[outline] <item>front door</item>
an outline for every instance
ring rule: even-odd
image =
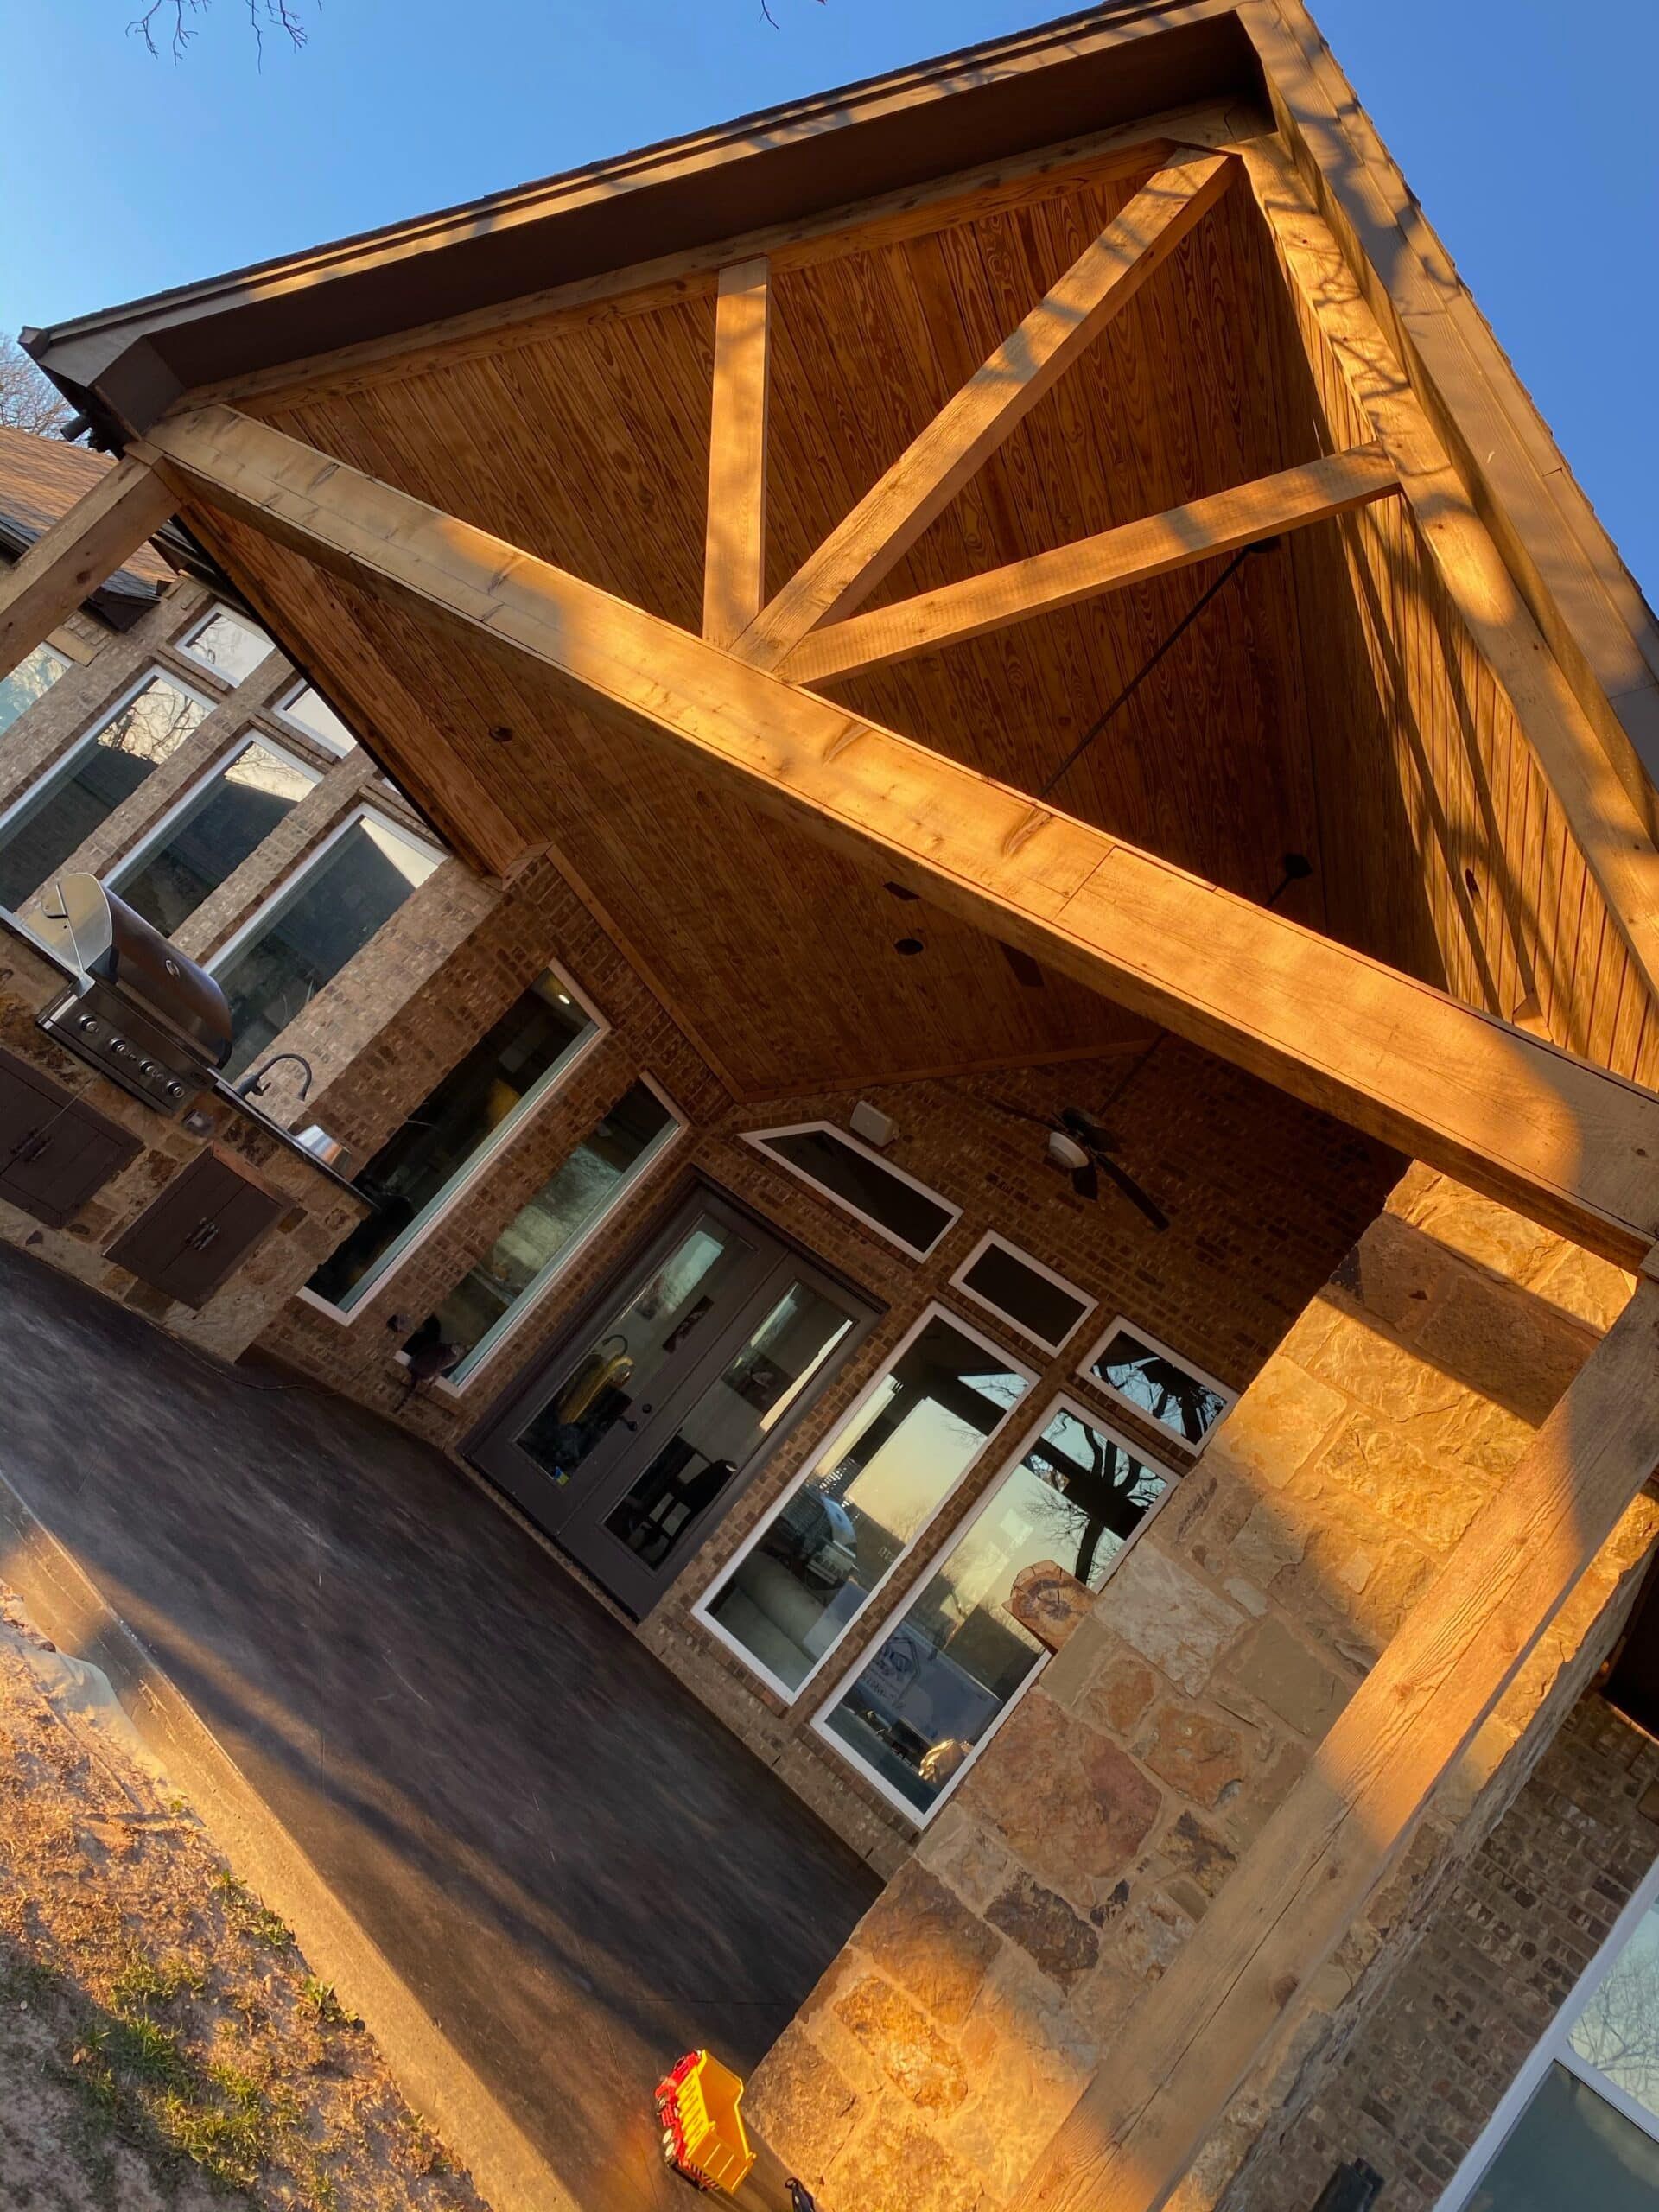
[[[700,1190],[601,1303],[597,1319],[562,1340],[470,1441],[470,1457],[637,1618],[648,1611],[791,1425],[867,1331],[874,1316],[863,1302],[721,1196]]]

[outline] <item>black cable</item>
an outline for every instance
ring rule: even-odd
[[[1218,577],[1207,587],[1182,619],[1097,718],[1042,785],[1035,797],[1045,800],[1064,776],[1101,734],[1111,720],[1248,559],[1265,546],[1253,543],[1236,554]]]

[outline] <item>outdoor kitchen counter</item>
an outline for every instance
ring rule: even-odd
[[[50,1227],[0,1197],[0,1241],[23,1248],[153,1319],[170,1332],[228,1359],[240,1355],[367,1208],[367,1203],[339,1175],[300,1147],[289,1135],[221,1085],[200,1102],[213,1127],[197,1134],[132,1096],[40,1031],[36,1017],[74,983],[74,975],[10,912],[0,907],[0,1046],[136,1141],[140,1149],[61,1228]],[[108,1250],[174,1178],[207,1154],[283,1206],[247,1259],[197,1311],[139,1279],[108,1256]]]

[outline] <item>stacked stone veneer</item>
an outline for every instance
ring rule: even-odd
[[[754,2078],[748,2107],[759,2127],[832,2212],[981,2212],[1007,2203],[1089,2078],[1134,2036],[1135,2005],[1185,1944],[1356,1686],[1574,1374],[1629,1290],[1625,1277],[1444,1179],[1414,1168],[1327,1287],[1310,1305],[1102,1592],[1091,1612],[998,1734]],[[1391,1973],[1402,1932],[1459,1853],[1476,1843],[1604,1654],[1656,1514],[1641,1500],[1434,1806],[1406,1862],[1317,1981],[1312,2013],[1299,2013],[1219,2126],[1179,2199],[1185,2212],[1217,2203],[1261,2129]]]

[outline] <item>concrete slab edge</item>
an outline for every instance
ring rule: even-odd
[[[202,1816],[213,1841],[238,1875],[288,1923],[310,1965],[369,2029],[401,2091],[436,2131],[496,2212],[594,2212],[581,2206],[338,1897],[131,1629],[118,1616],[70,1549],[43,1522],[0,1470],[0,1576],[16,1590],[35,1624],[66,1653],[100,1668],[142,1741]]]

